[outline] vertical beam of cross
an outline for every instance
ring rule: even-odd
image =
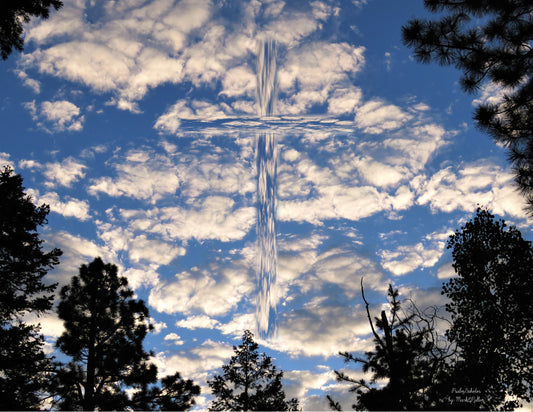
[[[276,135],[271,131],[267,130],[259,133],[257,137],[256,156],[258,180],[257,185],[258,218],[257,225],[257,239],[259,253],[257,274],[259,291],[256,310],[257,328],[259,335],[263,338],[271,337],[275,334],[277,326],[277,313],[276,309],[277,293],[276,285],[277,263],[276,220],[277,163],[278,153]],[[257,63],[257,94],[260,118],[267,118],[273,115],[276,96],[277,77],[276,56],[276,43],[272,40],[261,40],[259,44]]]

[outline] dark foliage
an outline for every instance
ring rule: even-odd
[[[144,410],[177,411],[187,410],[196,404],[194,397],[200,394],[200,387],[194,384],[192,380],[184,380],[179,373],[162,378],[160,385],[153,385],[149,388],[144,388],[134,396],[132,404],[136,407],[133,409]]]
[[[530,402],[533,379],[533,284],[533,249],[531,243],[523,239],[519,230],[514,227],[507,227],[504,221],[496,219],[486,210],[478,209],[474,218],[449,238],[448,248],[452,249],[453,265],[457,275],[444,284],[443,291],[452,301],[446,306],[452,317],[452,325],[447,334],[450,339],[456,342],[461,351],[461,358],[452,377],[454,384],[452,393],[470,392],[479,402],[468,402],[456,405],[456,409],[494,409],[499,407],[512,408],[517,406],[517,402],[504,402],[506,393]]]
[[[370,314],[369,305],[365,298],[363,286],[361,281],[363,299],[366,305],[368,320],[374,337],[375,349],[365,353],[365,357],[359,357],[347,352],[339,353],[347,363],[353,362],[362,365],[363,372],[372,374],[370,381],[352,378],[343,372],[335,371],[338,381],[352,384],[350,391],[356,393],[357,401],[352,407],[357,410],[428,410],[436,407],[440,395],[435,391],[443,377],[450,358],[454,356],[454,352],[450,345],[439,338],[435,330],[435,322],[438,317],[435,309],[431,315],[422,313],[414,306],[410,307],[409,314],[405,314],[398,299],[398,291],[389,286],[388,292],[390,309],[389,315],[383,310],[373,323]],[[340,404],[328,396],[331,408],[340,411]],[[376,385],[378,380],[387,380],[387,384],[381,388]],[[380,332],[376,331],[375,325]]]
[[[23,31],[23,24],[29,22],[32,17],[44,18],[45,19],[49,17],[49,13],[50,7],[54,7],[57,11],[64,3],[60,0],[3,0],[0,4],[0,54],[3,60],[6,60],[11,53],[13,49],[22,51],[24,46]]]
[[[62,288],[58,308],[58,315],[64,321],[65,331],[57,340],[56,346],[73,360],[66,364],[56,364],[55,374],[50,390],[54,397],[55,405],[64,410],[125,410],[187,410],[195,404],[194,396],[200,395],[200,388],[190,380],[184,380],[179,373],[157,380],[157,367],[149,362],[150,353],[143,350],[143,339],[154,328],[148,323],[149,315],[148,310],[143,301],[134,299],[126,278],[117,276],[117,266],[104,263],[99,257],[88,265],[82,265],[78,276],[73,277],[70,284]],[[126,394],[128,387],[136,391],[132,398]]]
[[[533,54],[532,46],[533,34],[533,5],[530,0],[424,0],[425,7],[432,12],[441,14],[440,20],[411,20],[402,29],[403,42],[414,49],[416,58],[423,63],[434,61],[442,65],[453,65],[463,72],[461,83],[465,91],[474,92],[485,82],[491,82],[502,87],[505,92],[502,100],[497,103],[481,104],[476,110],[474,117],[479,127],[487,132],[497,141],[505,145],[515,172],[515,179],[520,189],[526,198],[529,212],[533,214]]]
[[[21,176],[14,173],[12,169],[6,167],[0,174],[0,409],[30,409],[39,407],[40,396],[50,364],[42,349],[44,342],[37,326],[28,325],[23,322],[23,316],[31,313],[39,315],[51,308],[56,285],[44,285],[43,278],[49,270],[59,263],[60,249],[54,249],[48,253],[42,250],[43,241],[39,237],[38,228],[47,223],[46,217],[49,212],[48,205],[35,206],[30,197],[25,194]]]
[[[285,394],[282,388],[281,379],[284,371],[278,371],[270,358],[264,354],[258,355],[258,345],[253,339],[253,334],[248,330],[243,333],[242,344],[237,347],[233,347],[235,354],[223,368],[223,375],[216,375],[208,383],[215,398],[210,407],[211,411],[227,410],[238,411],[293,411],[298,410],[298,399],[285,400]]]
[[[124,387],[145,385],[156,380],[156,368],[146,364],[150,355],[143,348],[143,341],[147,333],[153,328],[148,322],[148,310],[142,300],[132,299],[133,291],[128,287],[126,278],[117,276],[117,266],[110,264],[105,264],[99,257],[88,265],[82,265],[78,276],[73,277],[70,284],[62,288],[58,308],[58,315],[64,322],[65,330],[55,344],[60,351],[73,359],[67,365],[58,365],[59,370],[56,376],[54,392],[58,395],[56,400],[60,408],[92,410],[96,407],[103,409],[121,409],[127,405],[127,398],[124,392]]]

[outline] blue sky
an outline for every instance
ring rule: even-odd
[[[27,26],[25,51],[1,63],[0,116],[3,128],[0,150],[0,164],[13,166],[36,201],[50,204],[49,224],[42,230],[47,246],[63,249],[61,264],[47,278],[63,285],[96,255],[118,266],[138,296],[147,302],[156,331],[146,342],[162,375],[179,371],[203,386],[198,408],[205,408],[209,400],[206,382],[232,354],[231,345],[238,344],[244,329],[256,329],[257,271],[259,255],[257,235],[257,139],[267,129],[276,140],[276,184],[277,280],[271,291],[277,310],[277,337],[257,340],[285,373],[286,394],[298,397],[306,410],[328,409],[325,394],[332,394],[348,409],[353,400],[345,387],[335,382],[332,370],[344,368],[337,351],[365,351],[372,343],[358,284],[362,275],[375,313],[384,305],[389,282],[421,306],[445,303],[439,292],[442,282],[453,275],[450,252],[445,248],[447,237],[471,217],[479,203],[519,227],[526,238],[531,238],[531,226],[523,210],[524,202],[512,187],[512,176],[503,150],[475,129],[471,116],[476,102],[499,98],[502,92],[489,83],[475,95],[464,95],[458,84],[459,73],[452,68],[417,64],[400,41],[401,26],[411,18],[425,16],[421,0],[397,1],[364,0],[344,1],[122,0],[116,1],[64,0],[64,7],[45,21],[34,20]],[[256,93],[256,63],[259,40],[272,39],[277,43],[277,97],[273,118],[260,119]],[[63,327],[55,314],[39,318],[50,348]]]

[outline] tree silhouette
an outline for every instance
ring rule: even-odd
[[[438,315],[435,310],[431,316],[423,314],[413,305],[407,315],[402,311],[398,291],[389,286],[388,292],[390,312],[389,316],[383,309],[373,323],[369,309],[369,305],[364,294],[363,280],[361,280],[362,297],[366,305],[367,315],[374,339],[375,349],[365,353],[365,357],[359,357],[347,352],[340,352],[346,363],[352,362],[362,365],[363,372],[372,374],[370,381],[355,379],[343,372],[335,371],[338,381],[352,384],[350,391],[356,393],[357,397],[356,403],[352,405],[353,409],[360,410],[428,410],[436,407],[440,395],[434,389],[445,376],[449,359],[455,355],[450,343],[441,343],[435,330],[435,321]],[[340,410],[340,404],[327,395],[332,410]],[[383,387],[376,386],[379,380],[387,380]]]
[[[153,385],[149,388],[145,387],[140,391],[134,395],[132,405],[134,405],[135,409],[144,410],[177,411],[189,410],[195,403],[194,396],[200,395],[200,387],[194,384],[192,380],[184,380],[178,372],[174,374],[161,379],[161,386]]]
[[[208,382],[213,394],[216,398],[212,403],[209,409],[213,411],[225,410],[242,411],[258,411],[265,410],[291,411],[298,410],[298,399],[285,400],[285,394],[282,388],[281,379],[284,371],[278,371],[270,358],[264,354],[258,355],[258,345],[253,339],[253,334],[247,329],[243,335],[242,344],[237,347],[233,347],[235,354],[226,365],[223,365],[223,375],[216,375]]]
[[[59,257],[62,253],[58,248],[46,253],[42,249],[43,242],[39,237],[38,228],[47,223],[46,217],[49,212],[48,205],[35,206],[30,196],[26,195],[22,185],[23,179],[10,168],[6,166],[0,174],[0,409],[23,409],[38,408],[40,400],[39,393],[43,388],[50,362],[43,352],[44,339],[39,333],[39,327],[23,323],[23,316],[30,313],[39,315],[50,309],[52,305],[53,295],[56,285],[44,285],[43,278],[49,270],[59,263]]]
[[[104,410],[131,408],[141,410],[186,409],[194,404],[193,396],[199,394],[200,388],[189,380],[185,381],[177,374],[164,378],[160,388],[155,385],[157,378],[157,367],[147,361],[152,354],[143,349],[143,338],[154,328],[148,323],[149,313],[143,301],[134,299],[125,277],[118,277],[116,265],[105,264],[99,257],[88,265],[81,265],[78,276],[73,277],[70,284],[63,287],[60,294],[61,300],[58,306],[58,315],[64,322],[65,330],[56,343],[57,348],[72,359],[68,364],[57,364],[57,370],[51,391],[55,396],[55,402],[61,409],[82,410],[93,410],[97,408]],[[138,392],[131,400],[127,395],[126,388],[132,388]]]
[[[490,82],[500,87],[505,91],[503,99],[497,103],[492,102],[478,106],[474,116],[479,127],[487,132],[498,142],[503,143],[508,150],[515,173],[515,179],[519,187],[527,199],[529,212],[533,214],[533,54],[531,46],[533,38],[533,29],[532,6],[530,0],[424,0],[425,7],[432,12],[441,13],[440,20],[411,20],[402,29],[403,42],[414,49],[417,60],[424,63],[435,61],[442,65],[453,65],[462,71],[461,85],[466,92],[474,92],[485,82]]]
[[[533,274],[533,250],[531,242],[524,240],[519,230],[514,227],[508,227],[503,220],[496,220],[488,211],[478,208],[476,216],[448,239],[448,248],[452,249],[453,266],[457,275],[443,285],[443,292],[452,301],[446,306],[452,317],[452,325],[447,333],[449,338],[455,341],[461,350],[461,359],[452,378],[456,393],[468,392],[479,401],[474,403],[466,401],[456,407],[460,409],[494,409],[500,407],[515,408],[519,402],[506,400],[506,393],[530,402],[533,379]]]
[[[49,8],[53,6],[56,10],[62,7],[63,3],[61,0],[3,0],[0,6],[0,54],[3,60],[6,60],[11,53],[13,48],[22,52],[24,43],[22,23],[28,23],[33,16],[45,19],[49,17]]]

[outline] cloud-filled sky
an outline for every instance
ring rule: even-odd
[[[515,190],[504,151],[476,129],[470,117],[477,101],[498,98],[498,90],[489,84],[476,95],[463,94],[454,69],[416,63],[400,39],[400,30],[409,18],[425,16],[422,1],[340,0],[305,1],[257,0],[64,0],[64,7],[46,20],[34,20],[26,27],[25,51],[1,63],[0,118],[3,128],[0,150],[0,164],[14,167],[37,202],[50,204],[49,224],[42,230],[47,247],[60,247],[64,252],[60,266],[47,276],[63,285],[96,255],[119,266],[138,296],[147,302],[156,331],[146,341],[163,376],[176,371],[202,385],[199,409],[210,401],[206,381],[229,358],[244,329],[256,329],[258,181],[257,140],[266,129],[273,134],[276,145],[276,183],[277,281],[271,292],[277,307],[277,337],[257,340],[285,373],[284,384],[288,396],[297,396],[305,409],[327,409],[325,394],[333,394],[349,409],[352,396],[334,380],[333,370],[345,367],[337,355],[339,351],[365,351],[372,342],[360,294],[361,276],[375,311],[382,307],[389,282],[424,305],[441,304],[440,285],[454,273],[446,240],[481,204],[520,228],[527,239],[532,231],[523,209],[525,203]],[[277,98],[272,118],[259,118],[256,65],[259,42],[267,38],[276,42]],[[39,321],[49,343],[61,334],[62,324],[52,313]]]

